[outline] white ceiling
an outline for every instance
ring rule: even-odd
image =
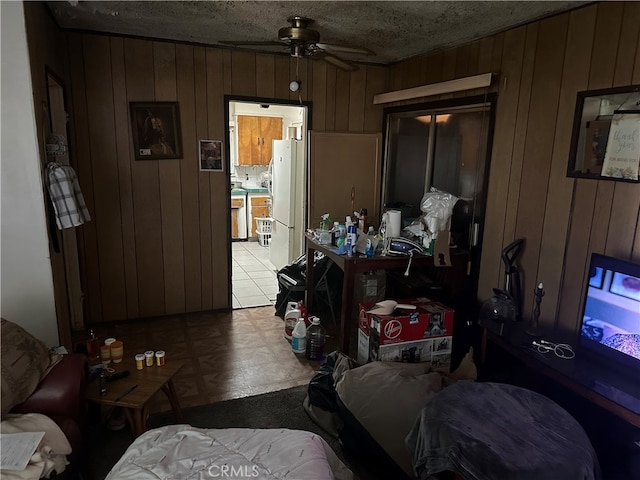
[[[286,19],[297,14],[316,20],[311,27],[320,32],[320,41],[324,43],[369,48],[377,55],[364,58],[365,62],[385,64],[469,42],[500,31],[589,3],[581,1],[321,1],[72,1],[46,2],[60,27],[64,28],[179,41],[208,45],[217,45],[219,41],[253,41],[278,40],[278,28],[289,26]],[[255,49],[270,52],[287,52],[283,48],[262,46]],[[341,54],[343,59],[357,60],[363,57]]]

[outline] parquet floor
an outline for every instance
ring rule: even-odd
[[[94,331],[101,340],[111,336],[123,341],[125,355],[133,355],[149,350],[165,350],[167,362],[180,360],[186,363],[173,380],[182,408],[280,390],[308,383],[320,364],[292,353],[289,341],[284,338],[284,324],[281,318],[274,315],[274,307],[268,306],[235,310],[231,312],[191,314],[96,327]],[[158,393],[153,399],[150,408],[151,413],[170,410],[170,405],[164,394]],[[328,344],[325,349],[325,353],[332,351],[332,346]]]

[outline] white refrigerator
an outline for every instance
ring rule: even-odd
[[[273,140],[273,151],[271,180],[272,184],[271,240],[269,249],[270,261],[278,270],[290,263],[301,255],[304,244],[303,240],[306,197],[306,164],[304,152],[304,142],[293,139]]]

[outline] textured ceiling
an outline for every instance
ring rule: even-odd
[[[214,46],[220,41],[253,41],[278,40],[277,29],[288,26],[287,17],[299,15],[315,19],[312,27],[320,33],[320,41],[324,43],[368,48],[376,53],[372,58],[341,54],[343,58],[384,64],[462,44],[519,25],[591,2],[562,1],[259,1],[68,1],[46,2],[61,28],[65,28],[189,42]],[[255,49],[270,52],[287,51],[277,47],[261,47]]]

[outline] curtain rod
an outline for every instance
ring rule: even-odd
[[[387,103],[417,98],[455,92],[472,89],[488,87],[491,83],[493,73],[486,73],[473,76],[442,82],[379,94],[374,96],[373,104]]]

